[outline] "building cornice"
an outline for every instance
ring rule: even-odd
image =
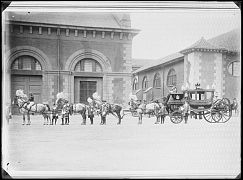
[[[180,53],[185,54],[185,55],[193,52],[206,52],[221,53],[238,53],[236,52],[230,51],[226,49],[213,49],[199,48],[190,48],[188,49],[187,49],[180,51]]]
[[[69,29],[80,30],[95,31],[112,32],[125,33],[129,33],[133,35],[133,36],[137,35],[140,31],[141,30],[135,29],[117,28],[99,27],[91,27],[81,26],[65,25],[59,24],[61,25],[56,24],[40,23],[32,22],[28,22],[16,21],[6,20],[6,24],[18,25],[29,26],[34,26],[43,27],[52,28]]]

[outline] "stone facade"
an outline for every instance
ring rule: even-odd
[[[131,65],[131,55],[132,39],[138,32],[138,30],[131,29],[129,15],[124,17],[122,14],[116,17],[116,23],[119,22],[119,18],[123,22],[123,26],[119,24],[116,26],[121,28],[107,27],[99,28],[91,26],[84,27],[78,24],[77,26],[69,25],[67,20],[66,25],[54,24],[45,24],[41,21],[37,23],[28,22],[28,20],[20,22],[6,18],[4,31],[5,35],[5,53],[4,60],[6,63],[5,69],[6,79],[11,79],[11,72],[10,68],[13,61],[17,58],[23,55],[28,55],[33,57],[40,62],[42,69],[40,73],[42,77],[42,102],[54,103],[57,93],[62,91],[68,94],[69,102],[76,102],[74,95],[75,90],[74,85],[74,79],[77,77],[93,77],[102,78],[102,94],[99,95],[104,99],[112,103],[116,103],[127,104],[127,98],[126,93],[130,92],[132,63]],[[101,73],[74,72],[75,65],[82,59],[91,59],[99,63],[102,69]],[[5,92],[7,92],[11,89],[10,84],[6,83]],[[9,99],[11,99],[10,94],[8,94]],[[15,17],[19,16],[16,13]]]

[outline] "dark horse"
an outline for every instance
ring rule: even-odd
[[[105,124],[106,124],[106,117],[109,113],[118,118],[118,123],[116,124],[121,124],[121,119],[122,119],[124,115],[122,116],[121,117],[122,107],[120,105],[116,104],[111,104],[106,102],[102,104],[101,107],[101,113],[102,123]]]
[[[91,107],[93,107],[101,117],[101,125],[106,124],[106,116],[110,114],[111,114],[117,118],[118,118],[118,123],[116,124],[121,124],[121,119],[122,119],[124,115],[121,115],[122,111],[122,107],[120,105],[116,104],[111,104],[104,101],[89,98],[89,100],[88,100]]]

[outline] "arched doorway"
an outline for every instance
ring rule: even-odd
[[[76,63],[74,70],[74,103],[82,103],[87,104],[87,101],[88,97],[92,97],[93,93],[98,92],[102,99],[103,91],[103,70],[99,62],[91,58],[85,58],[80,60]]]
[[[13,61],[10,67],[11,75],[11,83],[10,87],[11,91],[11,99],[12,101],[15,96],[16,90],[20,89],[24,90],[24,93],[28,95],[31,93],[34,95],[35,102],[37,103],[41,103],[42,101],[42,67],[40,63],[35,57],[28,55],[22,55],[13,60]],[[17,107],[13,105],[12,112],[14,114],[18,114],[19,112]]]

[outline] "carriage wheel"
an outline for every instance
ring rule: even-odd
[[[181,113],[176,111],[177,112],[172,112],[174,113],[170,114],[170,119],[172,123],[177,124],[181,122],[182,122],[183,118],[182,114]]]
[[[221,112],[215,109],[212,109],[211,112],[212,120],[213,118],[214,122],[220,122],[221,118],[222,120],[222,116]]]
[[[227,122],[231,117],[232,115],[232,111],[230,107],[230,103],[229,99],[225,98],[223,98],[222,101],[222,108],[220,108],[220,111],[222,118],[220,122],[223,123]]]
[[[208,122],[211,123],[215,123],[215,121],[212,116],[211,111],[204,111],[203,114],[204,119]]]

